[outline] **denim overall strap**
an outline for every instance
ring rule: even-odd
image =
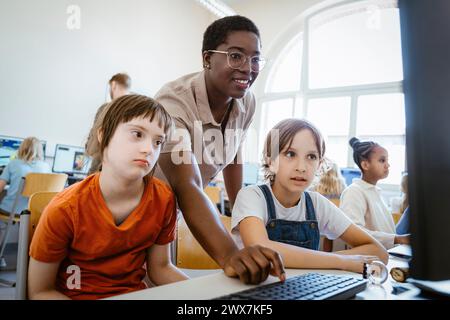
[[[268,220],[272,220],[276,219],[276,212],[274,203],[272,195],[270,190],[268,186],[266,185],[259,185],[258,187],[260,188],[264,195],[266,201],[268,213]]]
[[[267,233],[270,240],[314,250],[319,250],[319,244],[320,236],[314,208],[310,195],[305,191],[306,221],[290,221],[276,218],[276,211],[272,193],[267,185],[260,185],[259,187],[262,191],[266,200],[268,215],[268,220],[266,226]]]
[[[312,200],[308,192],[304,192],[306,204],[306,219],[309,220],[317,220],[316,218],[315,211],[314,207],[312,203]]]

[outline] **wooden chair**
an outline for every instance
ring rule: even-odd
[[[332,252],[333,250],[333,240],[327,239],[329,238],[324,237],[323,240],[323,251],[326,252]],[[339,208],[340,203],[340,199],[338,198],[328,198],[329,200]]]
[[[20,216],[19,240],[18,249],[17,265],[16,274],[16,281],[15,300],[23,300],[27,298],[27,282],[29,255],[29,246],[42,213],[47,205],[58,192],[37,192],[30,197],[28,210],[23,211]]]
[[[402,213],[398,212],[393,212],[392,215],[394,222],[395,225],[397,225],[402,215]]]
[[[218,203],[220,206],[220,212],[221,214],[225,214],[224,200],[223,192],[222,188],[221,188],[217,186],[208,186],[204,188],[204,191],[212,202],[217,205]]]
[[[190,231],[189,228],[183,218],[179,218],[177,229],[178,229],[176,263],[177,267],[188,269],[220,269],[220,267],[206,252],[197,241]],[[223,215],[220,216],[221,221],[228,231],[231,232],[231,218]]]
[[[6,261],[4,257],[4,253],[11,227],[20,220],[20,216],[16,214],[20,196],[28,197],[37,192],[59,192],[63,190],[67,180],[67,174],[36,173],[28,173],[22,180],[19,190],[23,190],[17,193],[12,209],[8,216],[0,213],[0,220],[7,222],[6,230],[0,252],[0,266],[6,267]]]

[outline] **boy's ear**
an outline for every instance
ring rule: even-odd
[[[103,138],[103,133],[100,127],[98,130],[97,128],[97,139],[100,144]]]

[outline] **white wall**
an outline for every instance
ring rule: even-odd
[[[60,0],[0,0],[0,134],[23,137],[33,135],[48,141],[47,155],[53,156],[55,143],[82,145],[97,109],[105,100],[108,81],[113,74],[123,71],[128,72],[133,82],[132,91],[152,96],[165,83],[186,73],[198,71],[201,67],[201,44],[204,31],[213,18],[208,11],[192,0],[168,0],[160,1],[138,0],[78,0],[74,1]],[[67,27],[68,14],[67,7],[73,4],[78,5],[81,11],[81,29],[70,31]]]
[[[246,0],[244,1],[236,1],[230,2],[230,5],[238,14],[243,15],[249,18],[256,24],[260,31],[264,52],[268,52],[276,39],[287,29],[292,22],[306,10],[312,6],[325,1],[322,0],[270,0],[266,1],[254,0]]]

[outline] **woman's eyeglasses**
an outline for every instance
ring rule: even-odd
[[[230,68],[235,69],[240,69],[250,59],[250,67],[253,72],[260,72],[264,68],[266,61],[265,59],[259,56],[254,56],[250,57],[238,51],[229,51],[231,52],[226,51],[212,50],[207,50],[207,52],[227,54],[227,62]]]

